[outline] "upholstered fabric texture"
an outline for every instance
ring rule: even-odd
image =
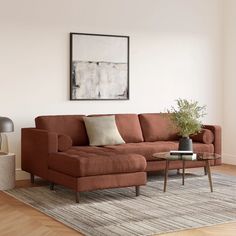
[[[58,137],[57,133],[53,132],[49,132],[45,130],[41,130],[33,128],[23,128],[22,130],[21,155],[21,165],[22,169],[30,173],[34,173],[34,174],[46,179],[48,178],[48,162],[47,158],[49,153],[54,153],[58,151]]]
[[[157,141],[171,141],[176,140],[180,137],[178,137],[178,133],[174,126],[173,125],[168,114],[156,113],[152,113],[154,114],[140,114],[139,117],[144,139],[144,141],[148,142]]]
[[[214,139],[213,143],[215,148],[214,147],[214,152],[221,155],[222,151],[222,141],[221,136],[222,138],[221,132],[222,134],[221,127],[217,125],[204,125],[204,128],[207,129],[211,130],[214,135]]]
[[[72,140],[73,144],[73,146],[81,146],[90,144],[88,138],[83,119],[84,115],[56,115],[54,116],[40,116],[35,119],[36,127],[38,129],[42,129],[50,131],[55,132],[58,134],[64,134],[70,136]]]
[[[139,119],[137,114],[117,114],[115,115],[117,127],[122,137],[125,141],[127,143],[135,143],[142,142],[144,141],[140,124]]]
[[[201,132],[195,135],[191,136],[191,137],[193,141],[194,142],[198,142],[208,144],[212,144],[214,140],[214,135],[212,131],[208,129],[202,129]]]
[[[162,152],[178,148],[178,142],[165,141],[167,142],[160,141],[156,142],[151,142],[133,143],[118,145],[107,146],[103,147],[88,146],[80,147],[82,146],[73,147],[62,153],[50,153],[48,160],[48,164],[50,169],[75,177],[89,176],[93,175],[97,176],[103,174],[137,172],[146,170],[149,171],[152,166],[157,170],[163,170],[165,162],[160,161],[156,161],[156,158],[152,157],[153,153],[158,152]],[[196,152],[214,152],[214,147],[212,144],[194,143],[193,147]],[[204,166],[205,162],[187,162],[186,167]],[[171,162],[171,168],[179,168],[182,166],[182,162],[175,161],[177,162]],[[146,166],[145,158],[148,161]],[[155,160],[157,164],[154,164]]]
[[[144,157],[140,155],[136,154],[115,154],[107,151],[102,154],[97,154],[82,152],[71,151],[70,154],[60,153],[50,153],[48,162],[49,168],[75,177],[90,176],[102,175],[106,174],[129,173],[143,171],[146,169],[146,162]]]
[[[133,143],[118,145],[119,146],[111,145],[105,147],[108,148],[118,153],[127,154],[134,153],[142,155],[145,157],[147,161],[154,160],[156,159],[152,157],[153,152],[154,153],[161,152],[166,152],[172,150],[177,150],[178,148],[178,141],[159,141],[155,142],[149,142],[137,143]],[[194,143],[193,144],[193,148],[194,152],[207,152],[214,153],[214,147],[212,144]]]
[[[123,173],[115,174],[110,174],[91,176],[87,176],[76,178],[51,169],[49,169],[49,175],[55,184],[59,184],[72,189],[79,192],[98,190],[96,189],[112,188],[123,187],[132,186],[138,186],[145,185],[146,183],[146,178],[147,176],[146,172]]]
[[[116,145],[125,143],[120,134],[118,130],[116,125],[115,116],[103,116],[99,117],[85,117],[83,118],[85,123],[86,130],[89,138],[89,146],[93,146]]]
[[[67,135],[59,134],[58,137],[58,151],[61,151],[62,152],[67,150],[72,147],[72,141],[71,137]]]

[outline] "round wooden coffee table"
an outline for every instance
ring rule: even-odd
[[[167,182],[168,177],[169,163],[172,161],[182,161],[182,185],[184,185],[185,179],[185,162],[188,161],[205,161],[205,171],[208,175],[208,176],[210,187],[211,192],[213,192],[213,187],[211,173],[210,165],[210,161],[218,159],[221,157],[219,154],[203,152],[201,153],[196,153],[196,159],[194,160],[189,160],[189,158],[190,156],[185,155],[187,154],[170,155],[170,152],[162,152],[158,153],[154,153],[152,156],[157,159],[162,160],[166,162],[165,170],[164,187],[163,191],[166,192]]]

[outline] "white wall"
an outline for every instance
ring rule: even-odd
[[[224,4],[224,78],[223,76],[224,84],[224,110],[223,115],[224,113],[223,136],[223,148],[224,146],[223,153],[224,151],[223,159],[225,163],[233,164],[236,165],[236,145],[235,141],[236,127],[236,0],[225,0]]]
[[[180,97],[197,100],[202,104],[207,104],[208,114],[205,119],[206,123],[220,124],[222,119],[221,42],[222,0],[79,0],[0,0],[0,98],[1,116],[8,116],[12,118],[15,124],[16,132],[9,134],[10,148],[17,156],[17,168],[20,169],[20,128],[34,126],[34,118],[39,115],[52,114],[124,113],[159,112],[173,104],[175,99]],[[130,101],[69,101],[69,32],[79,32],[130,35]]]

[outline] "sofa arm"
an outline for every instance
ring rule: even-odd
[[[21,164],[22,170],[24,170],[28,172],[41,177],[47,179],[48,161],[48,154],[50,153],[57,152],[58,148],[58,137],[57,133],[47,131],[34,128],[23,128],[21,134]]]
[[[221,138],[222,140],[221,133],[221,127],[217,125],[204,125],[203,128],[208,129],[212,131],[214,135],[214,140],[213,145],[214,143],[214,149],[215,153],[219,154],[220,156],[222,152],[222,142]]]

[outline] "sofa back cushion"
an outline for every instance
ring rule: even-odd
[[[89,115],[92,116],[102,116],[115,115],[116,124],[119,132],[121,136],[126,143],[135,143],[142,142],[144,141],[140,124],[139,119],[137,114],[103,114],[101,115]]]
[[[58,151],[62,152],[66,151],[72,147],[73,143],[71,137],[67,135],[63,134],[59,134],[58,137]]]
[[[158,113],[151,113],[147,114],[140,114],[139,117],[144,139],[144,141],[148,142],[159,141],[178,140],[178,133],[177,131],[174,127],[172,123],[168,114]]]
[[[59,134],[63,134],[67,135],[71,137],[73,146],[82,146],[89,145],[88,137],[86,131],[85,125],[83,119],[84,115],[56,115],[54,116],[40,116],[35,119],[36,127],[36,128],[50,131],[55,132]]]

